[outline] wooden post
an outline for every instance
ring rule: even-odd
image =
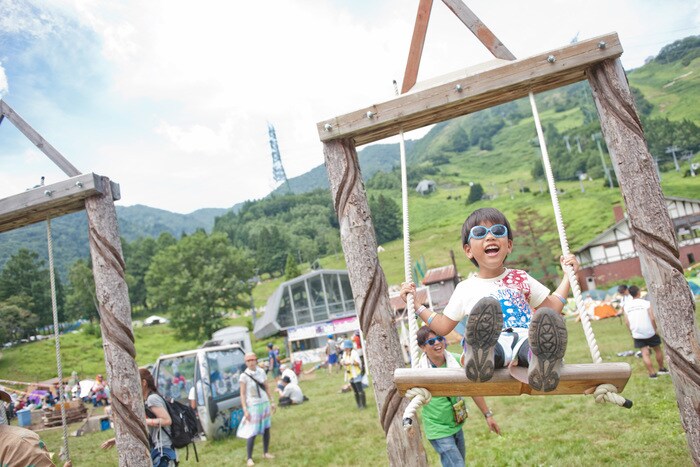
[[[381,423],[387,438],[387,450],[390,464],[394,466],[412,465],[427,466],[427,458],[421,442],[420,431],[415,429],[408,433],[402,429],[402,416],[408,401],[399,394],[393,382],[394,369],[404,366],[398,334],[391,317],[386,279],[378,260],[376,239],[353,140],[343,139],[324,143],[324,153],[335,209],[339,219],[341,240],[361,329],[365,337],[368,367],[372,378]]]
[[[134,337],[132,332],[131,311],[127,286],[125,280],[125,268],[111,186],[108,178],[103,177],[105,190],[103,195],[86,198],[85,205],[88,219],[90,248],[99,310],[107,375],[111,391],[112,408],[116,434],[116,443],[120,466],[151,466],[148,437],[145,424],[145,413],[141,387],[135,356]]]
[[[700,335],[694,319],[695,309],[693,296],[684,277],[674,228],[661,189],[654,162],[648,150],[643,132],[620,59],[604,61],[588,70],[588,77],[601,121],[602,128],[627,209],[632,238],[640,259],[642,271],[650,292],[653,309],[662,332],[676,394],[682,424],[686,434],[690,454],[695,464],[700,465]]]

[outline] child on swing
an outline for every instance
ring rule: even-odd
[[[471,213],[464,223],[462,230],[462,243],[465,254],[479,271],[458,284],[442,314],[435,313],[422,306],[415,310],[416,314],[437,335],[445,336],[467,317],[464,345],[463,361],[467,378],[474,382],[484,382],[491,379],[496,368],[512,365],[528,367],[528,383],[536,391],[551,392],[558,386],[560,370],[567,343],[567,330],[561,313],[569,291],[569,283],[566,275],[553,294],[546,287],[528,275],[526,271],[506,268],[504,264],[508,254],[512,252],[513,236],[509,222],[501,212],[493,208],[482,208]],[[561,266],[568,265],[577,273],[579,265],[573,254],[560,257]],[[415,283],[402,283],[401,294],[403,300],[409,292],[415,297]]]

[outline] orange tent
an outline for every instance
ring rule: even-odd
[[[602,319],[616,316],[617,312],[610,304],[604,303],[599,305],[594,308],[594,314],[597,319]]]

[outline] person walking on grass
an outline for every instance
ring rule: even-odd
[[[631,299],[626,302],[624,309],[624,313],[625,322],[633,338],[635,348],[641,349],[642,357],[650,378],[655,378],[659,375],[666,375],[670,372],[664,367],[664,355],[661,346],[662,342],[657,333],[657,327],[651,304],[649,301],[640,298],[640,288],[634,285],[629,287],[629,292]],[[651,353],[650,348],[654,351],[659,371],[655,371],[651,359]]]
[[[443,467],[450,467],[465,466],[466,454],[463,425],[467,418],[466,404],[462,397],[441,397],[433,396],[428,404],[423,406],[421,419],[426,437],[439,455]],[[423,353],[418,362],[417,368],[460,368],[458,361],[451,353],[446,350],[446,338],[437,335],[426,326],[422,326],[416,333],[416,340]],[[500,429],[484,398],[479,396],[475,396],[471,398],[483,415],[490,431],[500,435]]]
[[[471,213],[462,226],[462,242],[465,255],[478,269],[477,273],[458,284],[442,314],[432,312],[422,305],[414,312],[437,335],[444,336],[453,330],[459,322],[467,317],[463,358],[467,378],[474,382],[485,382],[492,378],[495,368],[513,365],[528,367],[528,384],[536,391],[551,392],[559,385],[559,375],[568,338],[565,322],[561,315],[569,290],[569,282],[565,276],[553,294],[545,286],[530,276],[526,271],[507,268],[505,262],[513,247],[513,234],[507,218],[495,208],[482,208]],[[575,273],[580,266],[574,255],[560,256],[560,265],[572,267]],[[410,292],[415,299],[415,283],[402,283],[401,296],[405,301]]]
[[[272,459],[276,456],[269,453],[271,418],[274,407],[265,371],[258,367],[256,353],[247,353],[244,358],[246,369],[239,377],[241,400],[244,416],[237,430],[237,437],[247,439],[247,467],[256,465],[252,456],[256,435],[263,435],[263,459]]]

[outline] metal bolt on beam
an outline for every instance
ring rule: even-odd
[[[81,181],[77,181],[75,184],[75,186],[79,188],[83,188],[83,183]]]
[[[324,126],[325,131],[329,132],[332,131],[332,125],[330,123],[326,123]]]
[[[45,190],[44,192],[45,196],[50,197],[51,197],[53,192],[50,190]]]
[[[555,56],[551,55],[550,54],[547,58],[547,61],[550,63],[555,63],[556,59]]]
[[[457,84],[455,87],[456,92],[462,92],[463,90],[462,86],[460,85],[462,84]]]
[[[601,49],[605,49],[607,45],[608,44],[604,41],[600,41],[598,44],[598,48]]]
[[[368,119],[372,119],[376,115],[375,113],[371,111],[367,111],[366,116]]]

